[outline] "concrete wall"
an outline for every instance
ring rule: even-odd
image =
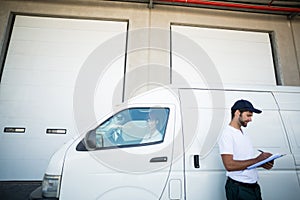
[[[154,9],[149,9],[147,4],[89,0],[84,1],[78,0],[46,1],[36,1],[0,0],[0,47],[3,52],[5,42],[8,38],[6,37],[11,13],[17,13],[33,15],[70,17],[96,19],[123,20],[129,20],[129,30],[133,30],[138,28],[157,27],[165,29],[170,29],[170,24],[182,24],[203,27],[225,28],[227,29],[248,30],[269,32],[273,35],[275,58],[277,69],[278,79],[278,83],[283,85],[300,86],[300,19],[298,15],[293,20],[288,20],[286,16],[273,15],[226,11],[208,9],[192,8],[173,6],[154,5]],[[169,60],[168,55],[151,54],[148,52],[137,52],[136,54],[130,55],[128,68],[143,64],[149,62],[168,64]],[[140,78],[151,79],[151,73]]]

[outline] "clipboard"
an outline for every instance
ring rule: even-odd
[[[266,159],[256,163],[252,165],[247,167],[246,169],[248,169],[248,170],[256,168],[268,162],[272,161],[281,157],[285,156],[287,154],[280,154],[276,153],[278,154],[273,154],[273,155],[267,158]]]

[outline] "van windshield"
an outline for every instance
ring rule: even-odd
[[[88,149],[101,149],[119,147],[127,147],[143,145],[157,144],[163,142],[167,126],[168,119],[169,115],[169,108],[146,107],[148,108],[132,108],[126,109],[117,113],[105,121],[96,128],[88,133],[86,139],[86,143],[90,148]]]

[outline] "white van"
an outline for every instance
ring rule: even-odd
[[[99,199],[103,200],[124,199],[146,200],[151,199],[189,199],[220,200],[225,199],[225,171],[219,153],[217,142],[222,129],[230,120],[230,108],[237,99],[246,99],[252,102],[254,106],[264,111],[259,115],[254,115],[253,120],[247,128],[255,148],[274,153],[282,153],[287,155],[276,160],[272,170],[259,169],[260,183],[263,199],[270,200],[282,199],[295,200],[300,198],[300,89],[291,87],[278,87],[266,89],[212,89],[166,88],[156,89],[132,99],[115,109],[91,130],[66,144],[52,156],[41,187],[36,189],[31,195],[30,199],[44,199],[53,198],[70,200],[79,199]],[[155,111],[155,134],[151,129],[149,123]],[[153,135],[155,139],[148,139]]]

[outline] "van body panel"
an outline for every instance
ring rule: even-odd
[[[289,143],[291,148],[291,150],[295,159],[296,166],[300,166],[300,128],[299,124],[300,114],[300,102],[299,104],[300,98],[300,90],[298,93],[292,92],[278,93],[274,93],[274,95],[277,101],[280,108],[280,112],[289,139]]]
[[[66,143],[57,151],[53,154],[48,165],[47,170],[46,170],[48,175],[61,175],[64,163],[65,153],[66,155],[67,150],[74,141],[72,138],[71,140]]]
[[[300,194],[299,183],[296,175],[294,158],[290,149],[289,141],[281,117],[276,100],[271,91],[237,91],[227,90],[229,91],[213,90],[186,89],[180,91],[180,95],[183,123],[183,129],[185,152],[185,163],[186,199],[195,199],[200,194],[203,199],[225,199],[225,192],[224,188],[225,182],[225,172],[220,158],[217,141],[223,129],[230,121],[230,108],[235,101],[241,99],[246,99],[251,101],[255,107],[263,110],[262,114],[253,116],[253,120],[244,131],[248,132],[255,149],[276,153],[282,153],[287,155],[275,161],[275,165],[272,170],[268,171],[262,169],[258,170],[261,175],[259,182],[264,186],[262,195],[264,199],[282,199],[282,196],[289,196],[289,199],[298,199]],[[197,103],[197,107],[193,106],[189,106],[191,96],[195,96]],[[199,168],[195,167],[194,155],[199,155]],[[288,177],[289,182],[282,182],[283,177]],[[274,182],[280,190],[274,190],[273,183]],[[212,192],[217,190],[221,192]]]
[[[138,199],[142,198],[149,199],[158,199],[162,196],[164,192],[168,192],[167,187],[172,164],[173,154],[174,129],[175,113],[175,105],[169,105],[170,113],[163,143],[144,145],[139,145],[131,147],[93,150],[91,151],[77,151],[76,146],[80,141],[75,142],[68,151],[66,156],[61,188],[63,188],[60,195],[60,199],[116,199],[121,196],[125,199]],[[134,105],[128,104],[125,109],[137,107],[139,108],[143,107],[143,104],[136,104]],[[148,103],[146,107],[157,107],[157,104]],[[89,185],[82,190],[82,185]],[[122,109],[120,109],[115,113],[119,113]]]
[[[298,120],[300,116],[298,109],[293,110],[287,102],[297,102],[300,91],[293,89],[291,93],[281,88],[277,90],[265,90],[203,89],[190,89],[162,88],[140,95],[117,107],[105,118],[100,120],[95,127],[104,123],[113,116],[127,109],[148,107],[169,108],[169,117],[163,142],[116,148],[99,149],[79,151],[77,147],[86,137],[88,133],[81,136],[67,148],[61,151],[66,151],[63,164],[61,188],[59,199],[121,199],[176,199],[226,199],[225,192],[226,173],[219,153],[218,140],[223,129],[230,122],[230,108],[235,101],[241,99],[248,99],[258,108],[262,110],[262,114],[254,114],[253,120],[244,131],[248,132],[255,149],[276,153],[287,154],[276,160],[272,170],[258,169],[260,178],[259,183],[262,189],[262,199],[280,200],[285,199],[297,200],[300,195],[299,174],[299,131],[300,127]],[[57,170],[57,168],[48,166],[48,172]],[[56,160],[55,155],[49,165],[55,165]],[[62,152],[57,154],[63,156]]]
[[[300,106],[299,102],[300,98],[300,90],[296,91],[295,91],[288,93],[283,91],[279,92],[274,92],[274,95],[277,101],[280,108],[280,112],[282,119],[289,141],[290,148],[292,154],[290,155],[294,158],[296,175],[295,175],[298,179],[298,185],[300,185],[300,172],[299,174],[300,166],[300,125],[299,121],[300,115]]]
[[[262,199],[278,200],[287,199],[291,200],[295,200],[299,199],[300,193],[299,187],[299,183],[297,178],[297,174],[295,170],[286,170],[282,169],[282,170],[273,169],[269,171],[263,169],[259,169],[259,178],[260,176],[259,182],[261,189],[262,195]],[[277,164],[275,160],[275,162],[275,167]]]
[[[292,152],[295,159],[296,166],[300,166],[300,125],[299,121],[300,115],[300,102],[299,104],[300,96],[300,90],[298,93],[294,92],[289,93],[283,92],[278,92],[274,93],[274,95],[277,101],[280,108],[280,112],[289,140],[290,147]]]
[[[170,165],[164,166],[158,166],[154,163],[155,167],[161,167],[160,170],[154,171],[136,172],[125,172],[119,171],[113,166],[108,166],[100,161],[94,156],[102,156],[100,155],[91,155],[90,152],[83,152],[84,155],[79,156],[66,160],[64,169],[65,171],[62,180],[62,184],[61,188],[63,188],[60,195],[60,199],[108,199],[104,197],[111,197],[112,199],[116,199],[121,196],[127,199],[128,195],[132,195],[129,197],[140,197],[143,193],[151,199],[159,199],[166,185],[170,169]],[[121,159],[118,155],[119,152],[112,150],[107,151],[115,154],[106,155],[111,157],[113,159],[117,159],[120,164],[120,168],[123,167],[123,163],[126,162],[127,168],[130,162],[133,166],[137,163],[142,162],[149,165],[147,170],[151,170],[152,163],[148,162],[153,156],[144,156],[144,159],[138,159],[138,161],[133,162],[133,160]],[[135,191],[138,193],[126,194],[128,192],[119,193],[127,188],[131,191]],[[101,154],[107,154],[105,152]],[[82,187],[86,185],[88,187]],[[76,167],[72,166],[76,165]]]
[[[299,92],[293,91],[295,92],[273,92],[274,95],[279,106],[281,110],[287,110],[300,111],[300,106],[299,102],[300,96],[300,90],[297,91]]]

